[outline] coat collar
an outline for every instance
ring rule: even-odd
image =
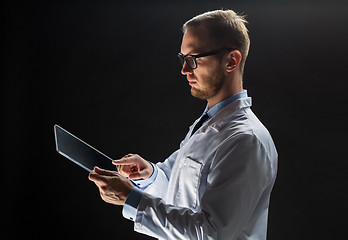
[[[236,112],[246,108],[250,108],[252,105],[252,101],[251,97],[247,97],[245,98],[241,98],[236,100],[229,104],[220,111],[212,118],[209,120],[205,126],[203,126],[201,130],[204,131],[209,127],[213,128],[217,131],[219,131],[225,124],[229,122],[233,119]]]

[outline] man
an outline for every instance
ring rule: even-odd
[[[128,154],[120,160],[113,161],[119,168],[119,173],[95,168],[95,174],[90,174],[89,178],[99,187],[101,196],[106,202],[123,206],[123,216],[135,222],[134,230],[161,239],[266,239],[268,211],[271,190],[275,181],[277,169],[277,153],[270,135],[250,109],[251,101],[242,85],[243,70],[249,47],[249,39],[245,19],[231,10],[217,10],[199,15],[185,23],[183,27],[184,33],[179,57],[183,65],[182,74],[186,76],[191,88],[192,95],[198,98],[207,100],[207,106],[203,114],[191,127],[180,148],[162,163],[153,164],[134,154]],[[135,187],[129,179],[133,180]]]

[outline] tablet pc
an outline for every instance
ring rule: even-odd
[[[94,166],[104,169],[112,171],[117,171],[117,167],[112,164],[112,159],[80,139],[70,133],[61,127],[56,124],[54,127],[56,150],[62,155],[89,172],[93,172]]]

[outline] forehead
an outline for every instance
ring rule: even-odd
[[[193,29],[188,29],[184,35],[182,41],[181,47],[181,51],[184,55],[189,54],[198,54],[206,51],[210,51],[212,47],[212,46],[209,35],[207,30],[202,27],[201,28]]]

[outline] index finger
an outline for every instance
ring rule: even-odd
[[[111,162],[115,165],[127,165],[134,164],[132,160],[131,162],[129,158],[123,158],[118,160],[114,160]]]

